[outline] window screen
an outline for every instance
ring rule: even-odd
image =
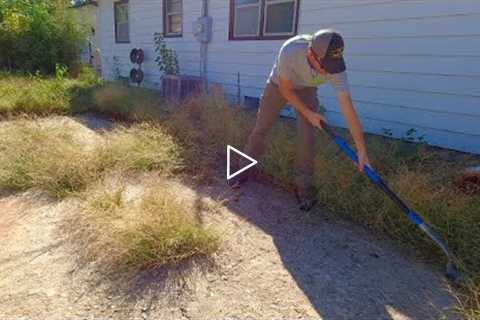
[[[183,19],[182,10],[182,0],[164,0],[164,32],[166,36],[181,36],[182,34]]]
[[[114,3],[114,7],[115,29],[115,38],[117,43],[127,43],[130,41],[129,36],[129,26],[128,5],[128,1],[120,1]]]

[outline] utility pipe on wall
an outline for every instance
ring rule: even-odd
[[[204,90],[206,91],[208,87],[207,82],[207,76],[208,46],[208,42],[203,40],[200,44],[200,74],[204,81]],[[208,0],[202,0],[202,17],[208,17]]]

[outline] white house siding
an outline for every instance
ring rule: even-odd
[[[381,133],[390,129],[396,137],[400,137],[413,127],[431,144],[480,154],[480,0],[300,0],[299,33],[312,33],[320,28],[331,27],[338,29],[344,36],[346,43],[346,57],[353,98],[365,128],[368,132]],[[226,93],[234,98],[237,94],[237,74],[240,74],[241,96],[260,96],[278,50],[283,41],[228,41],[229,9],[229,0],[209,0],[209,15],[213,17],[213,38],[208,50],[208,81],[222,84]],[[102,0],[103,47],[110,51],[106,56],[111,58],[113,50],[125,57],[125,68],[129,70],[128,52],[134,45],[142,47],[151,55],[152,32],[162,30],[161,0],[130,0],[131,12],[131,45],[114,44],[113,23],[113,6],[111,0]],[[199,64],[199,46],[191,34],[191,23],[201,14],[201,0],[184,1],[184,37],[167,40],[178,53],[183,73],[198,74]],[[320,100],[327,110],[327,116],[334,125],[345,126],[330,86],[319,89]],[[150,81],[158,81],[159,76],[150,56],[147,72]]]
[[[151,87],[159,87],[161,74],[155,62],[154,40],[154,33],[163,31],[163,24],[162,20],[163,14],[163,0],[129,0],[129,21],[130,43],[115,43],[114,22],[114,0],[100,0],[99,4],[102,59],[103,73],[106,79],[115,79],[117,66],[121,76],[128,76],[131,70],[135,65],[130,62],[129,55],[132,48],[142,48],[145,52],[145,61],[142,66],[145,76],[145,85]],[[169,46],[177,51],[181,71],[190,74],[199,75],[200,49],[192,33],[192,23],[199,17],[201,10],[201,0],[184,0],[184,14],[183,37],[167,39]],[[115,64],[115,56],[118,62]]]

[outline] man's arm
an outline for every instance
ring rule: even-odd
[[[294,90],[293,86],[289,80],[285,78],[280,76],[279,79],[279,88],[280,92],[285,99],[294,107],[297,112],[308,120],[313,126],[321,129],[321,121],[327,122],[325,118],[317,112],[314,111],[302,101]]]
[[[338,92],[337,95],[337,99],[339,103],[340,107],[355,143],[358,154],[359,162],[359,168],[362,172],[365,164],[370,166],[365,143],[363,130],[354,107],[353,104],[350,93],[346,92]]]

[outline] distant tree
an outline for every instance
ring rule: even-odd
[[[34,73],[39,72],[46,74],[54,74],[57,65],[63,65],[72,71],[79,68],[79,47],[85,39],[85,32],[74,22],[72,10],[67,9],[73,4],[68,0],[0,0],[0,69],[17,70]]]

